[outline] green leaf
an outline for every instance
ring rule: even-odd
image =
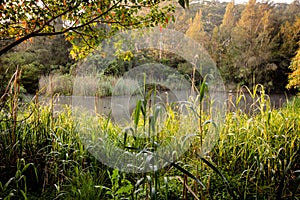
[[[7,188],[12,181],[15,180],[15,177],[11,177],[6,183],[4,186],[4,188]]]
[[[222,179],[225,185],[228,192],[234,200],[237,199],[231,188],[230,184],[229,183],[225,177],[221,172],[220,170],[207,160],[203,157],[199,156],[201,160],[217,173]]]
[[[138,124],[141,110],[142,104],[142,100],[139,100],[136,105],[135,111],[134,114],[134,121],[135,129],[137,129]]]
[[[206,78],[206,76],[205,76],[201,84],[200,88],[199,97],[200,103],[203,101],[205,92],[207,87]]]

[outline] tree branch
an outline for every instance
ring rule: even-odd
[[[11,43],[0,49],[0,56],[7,52],[14,47],[29,39],[33,37],[40,36],[51,36],[63,34],[70,31],[79,29],[83,27],[93,23],[99,19],[103,16],[107,14],[112,10],[116,8],[117,6],[121,1],[122,0],[120,0],[117,2],[109,8],[107,10],[96,17],[81,25],[76,26],[72,26],[61,31],[53,32],[42,32],[46,26],[56,19],[64,15],[73,10],[76,6],[74,7],[72,7],[61,13],[53,17],[46,22],[45,21],[44,25],[37,30],[30,33],[18,39]]]

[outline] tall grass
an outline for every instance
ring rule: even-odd
[[[62,75],[60,74],[53,74],[55,75],[42,76],[39,81],[40,94],[50,96],[57,94],[69,96],[73,94],[79,96],[94,96],[103,97],[115,95],[117,96],[122,95],[128,95],[133,94],[136,89],[136,84],[137,84],[134,80],[128,79],[118,78],[111,76],[100,75],[94,76],[79,76],[75,77],[71,75],[67,74]]]
[[[239,199],[289,199],[296,191],[292,192],[293,188],[296,187],[296,171],[300,166],[300,125],[299,121],[300,117],[300,108],[296,102],[300,99],[295,99],[286,106],[276,110],[272,110],[269,97],[265,94],[262,86],[257,85],[252,92],[248,90],[253,103],[247,113],[239,109],[229,112],[226,117],[226,122],[221,130],[219,143],[216,146],[207,159],[214,163],[226,176],[230,181],[232,189]],[[219,199],[223,198],[224,192],[219,191],[215,185],[213,193],[219,193]],[[213,179],[209,179],[211,184]],[[224,199],[229,198],[225,195]]]
[[[12,90],[8,90],[1,102],[0,125],[0,198],[9,199],[17,199],[46,198],[52,199],[58,197],[64,197],[64,199],[81,199],[87,197],[99,198],[103,195],[101,189],[95,190],[95,185],[102,185],[105,181],[106,168],[88,153],[81,142],[77,130],[77,126],[72,116],[71,109],[67,107],[63,111],[56,113],[53,112],[52,106],[41,106],[36,95],[36,101],[25,104],[16,101],[18,98]],[[16,75],[15,79],[19,78]]]
[[[95,127],[107,136],[114,145],[132,152],[143,152],[149,154],[149,159],[144,163],[149,165],[157,147],[172,143],[179,152],[182,143],[176,142],[187,138],[194,139],[180,157],[175,155],[176,159],[166,159],[167,166],[159,170],[136,174],[128,174],[110,169],[97,160],[88,150],[93,149],[92,143],[86,143],[82,134],[82,124],[89,124],[75,118],[74,111],[69,106],[58,112],[53,111],[52,106],[42,106],[37,95],[32,102],[25,104],[18,100],[18,74],[16,73],[4,96],[1,97],[0,114],[0,199],[135,199],[294,199],[300,199],[299,187],[300,183],[300,108],[299,99],[295,98],[279,109],[271,109],[270,100],[260,85],[256,86],[253,91],[248,91],[252,99],[252,105],[247,110],[243,110],[239,105],[240,100],[244,98],[243,92],[238,94],[236,102],[229,102],[231,107],[226,116],[225,122],[217,127],[220,132],[220,138],[211,152],[200,157],[198,153],[211,123],[207,123],[211,116],[202,103],[205,94],[200,90],[197,100],[186,102],[187,107],[180,107],[169,104],[162,105],[158,108],[151,104],[150,97],[156,91],[147,91],[146,86],[142,92],[144,99],[138,102],[133,115],[133,127],[123,130],[107,118],[97,116]],[[97,136],[91,127],[87,127],[90,132],[85,132]],[[182,137],[186,133],[194,133],[186,137]],[[148,137],[137,137],[146,133]],[[100,148],[111,148],[107,145]]]

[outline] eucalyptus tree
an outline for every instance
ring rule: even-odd
[[[259,83],[272,87],[273,82],[270,77],[269,73],[274,72],[277,68],[276,64],[269,62],[272,55],[271,53],[274,45],[271,36],[272,30],[271,15],[273,8],[271,4],[267,3],[257,3],[256,0],[250,0],[241,14],[241,18],[237,22],[236,27],[233,29],[232,36],[234,52],[233,50],[232,52],[235,58],[234,59],[233,67],[239,72],[237,79],[243,82],[244,85],[252,86]]]

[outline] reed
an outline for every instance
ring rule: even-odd
[[[32,102],[25,104],[17,99],[18,81],[11,80],[12,86],[17,93],[7,91],[5,97],[1,97],[0,116],[0,199],[32,199],[36,198],[53,199],[295,199],[300,198],[299,186],[300,182],[300,134],[300,98],[295,98],[279,109],[272,109],[269,97],[265,94],[263,86],[258,85],[252,91],[245,89],[250,95],[253,101],[250,109],[244,110],[240,103],[245,95],[241,92],[237,94],[236,103],[231,102],[231,107],[226,116],[226,120],[216,128],[220,131],[219,139],[215,146],[210,153],[200,156],[198,152],[209,129],[213,125],[210,120],[210,109],[204,110],[205,106],[201,104],[206,95],[201,93],[193,100],[187,101],[181,110],[170,104],[160,104],[160,108],[152,105],[150,100],[155,91],[146,90],[142,91],[143,97],[137,104],[132,119],[132,127],[124,130],[110,120],[102,116],[97,116],[95,127],[89,127],[87,134],[95,134],[96,129],[101,130],[115,145],[128,151],[149,153],[149,161],[158,147],[171,143],[179,151],[183,140],[192,141],[188,147],[187,151],[183,151],[181,156],[176,159],[164,159],[169,164],[160,170],[137,174],[126,174],[117,170],[110,169],[98,161],[88,150],[93,147],[86,144],[81,133],[81,123],[88,124],[88,121],[79,122],[72,108],[66,107],[60,111],[54,111],[51,105],[45,106],[40,103],[37,95]],[[147,138],[138,137],[146,133]],[[107,145],[100,148],[111,148]],[[82,120],[92,120],[87,117]]]

